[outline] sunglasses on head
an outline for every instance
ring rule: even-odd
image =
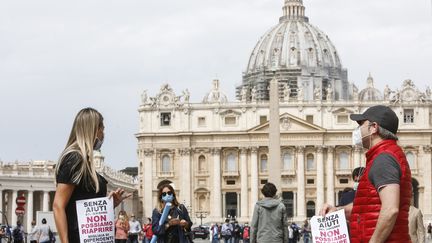
[[[164,192],[161,194],[164,198],[168,193],[168,195],[172,195],[173,193],[170,191],[166,192]]]

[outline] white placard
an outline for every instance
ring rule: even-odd
[[[114,243],[115,221],[113,200],[106,197],[100,197],[102,198],[97,198],[85,200],[81,200],[76,202],[76,206],[78,223],[79,228],[80,240],[81,243],[97,243],[95,242],[104,243]]]
[[[343,209],[328,214],[324,217],[318,216],[313,216],[310,221],[311,223],[311,227],[312,233],[313,243],[350,243],[348,229],[344,211]]]

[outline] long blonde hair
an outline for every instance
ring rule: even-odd
[[[91,185],[96,192],[99,192],[99,183],[98,178],[93,160],[93,150],[98,131],[103,127],[103,117],[98,111],[92,108],[84,108],[78,112],[75,118],[69,138],[65,148],[61,154],[56,169],[56,175],[58,175],[61,164],[65,161],[65,157],[72,152],[76,152],[81,155],[82,162],[78,163],[79,159],[72,167],[73,172],[78,166],[77,172],[72,177],[72,181],[74,184],[78,184],[82,181],[86,186]]]

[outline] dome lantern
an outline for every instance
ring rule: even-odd
[[[285,2],[283,8],[283,15],[284,16],[280,17],[280,22],[281,22],[289,20],[293,20],[308,21],[308,19],[305,15],[305,8],[302,0],[285,0]]]

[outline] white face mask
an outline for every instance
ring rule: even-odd
[[[359,183],[360,182],[354,182],[353,189],[356,191],[358,187]]]
[[[358,126],[352,133],[352,142],[354,146],[359,146],[363,148],[363,145],[361,131],[361,126]]]

